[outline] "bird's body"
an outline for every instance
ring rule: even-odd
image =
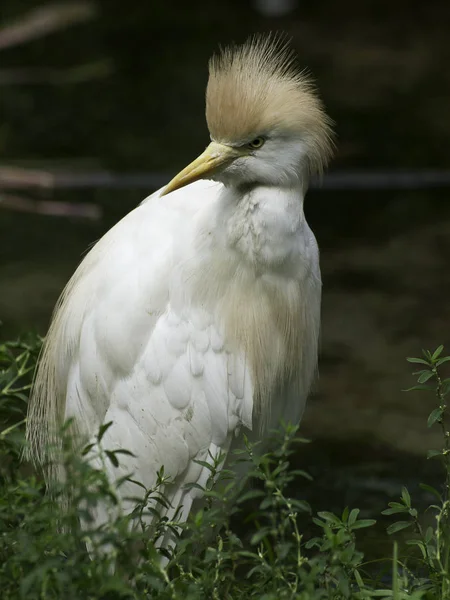
[[[321,284],[317,243],[304,217],[303,200],[310,169],[308,150],[318,162],[321,142],[324,161],[328,145],[328,123],[308,87],[303,90],[323,131],[291,136],[279,128],[282,144],[275,146],[266,123],[261,151],[253,145],[249,152],[248,136],[238,144],[215,138],[208,150],[166,188],[149,197],[105,235],[83,261],[63,293],[49,333],[34,388],[29,415],[28,434],[32,456],[43,462],[46,445],[64,420],[72,417],[79,439],[89,441],[102,423],[112,422],[103,439],[104,448],[130,450],[134,456],[121,456],[119,468],[110,467],[111,480],[134,471],[134,478],[151,488],[161,465],[172,480],[169,495],[174,509],[180,506],[185,519],[199,488],[184,489],[186,482],[204,485],[211,472],[196,461],[209,461],[220,452],[227,453],[242,429],[258,438],[282,419],[298,423],[316,368],[320,313]],[[120,489],[122,496],[135,496],[137,491],[130,482]],[[261,50],[270,51],[271,40],[259,42]],[[267,165],[254,162],[265,150]],[[213,171],[216,181],[197,180]],[[233,156],[222,159],[223,148]]]

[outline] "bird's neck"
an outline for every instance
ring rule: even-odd
[[[261,272],[285,269],[298,265],[299,254],[302,254],[302,242],[305,226],[303,207],[303,190],[299,187],[276,187],[261,185],[240,187],[224,187],[220,196],[214,236],[219,248],[237,253],[244,261]]]
[[[294,394],[300,398],[306,394],[315,365],[320,307],[320,281],[317,246],[303,215],[303,197],[301,189],[256,186],[243,195],[241,191],[226,187],[217,199],[202,211],[193,229],[193,243],[189,245],[196,253],[184,257],[182,278],[187,285],[181,288],[188,296],[188,302],[212,314],[228,348],[244,357],[249,367],[254,387],[254,415],[269,415],[277,387],[280,382],[299,381]]]

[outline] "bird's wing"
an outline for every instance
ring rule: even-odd
[[[68,287],[52,326],[35,388],[42,394],[53,369],[54,377],[53,391],[59,398],[59,411],[66,419],[73,418],[77,429],[86,440],[95,435],[101,423],[113,422],[102,440],[104,449],[129,449],[135,456],[120,456],[120,468],[109,467],[113,478],[133,472],[134,478],[149,488],[154,485],[157,470],[162,466],[174,483],[169,490],[174,505],[181,504],[188,510],[197,490],[182,491],[183,483],[205,483],[211,471],[194,460],[208,461],[219,452],[226,452],[233,434],[242,423],[251,429],[252,415],[252,384],[243,359],[227,350],[214,317],[192,303],[172,302],[172,291],[184,283],[173,278],[185,238],[184,232],[200,207],[210,201],[214,186],[201,182],[161,200],[155,194],[113,228],[94,248],[79,267]],[[137,496],[139,489],[131,483],[121,488],[123,495]]]

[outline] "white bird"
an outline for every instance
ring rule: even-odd
[[[103,439],[105,449],[129,449],[135,456],[121,456],[120,467],[108,466],[111,482],[130,472],[149,489],[155,483],[156,472],[162,465],[173,483],[165,490],[174,511],[181,507],[180,520],[186,519],[194,499],[201,493],[197,488],[185,489],[186,482],[204,485],[211,472],[195,460],[210,462],[220,452],[225,454],[245,430],[254,439],[262,438],[281,420],[299,422],[316,369],[320,318],[321,284],[317,242],[304,217],[303,202],[311,173],[321,172],[331,153],[331,125],[308,78],[299,70],[292,49],[278,37],[258,36],[239,46],[228,47],[210,60],[206,100],[206,117],[212,141],[205,151],[166,186],[150,196],[107,233],[87,255],[67,285],[57,305],[36,376],[29,407],[27,434],[30,455],[39,463],[46,463],[48,445],[55,442],[62,423],[71,417],[76,438],[84,442],[94,438],[100,425],[112,422]],[[129,482],[118,490],[122,497],[137,495],[138,489]],[[108,515],[96,514],[99,524]]]

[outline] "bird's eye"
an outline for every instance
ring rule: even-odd
[[[258,149],[262,147],[265,141],[266,140],[262,137],[258,137],[256,138],[250,142],[249,142],[248,146],[253,149]]]

